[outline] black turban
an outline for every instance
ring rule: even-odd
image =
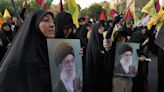
[[[72,54],[74,56],[73,48],[69,45],[69,43],[64,42],[60,44],[59,44],[56,49],[55,52],[55,62],[57,66],[62,63],[63,59],[69,54]]]
[[[133,52],[132,46],[131,48],[128,44],[126,44],[122,45],[119,49],[119,55],[121,55],[127,51],[129,51]]]

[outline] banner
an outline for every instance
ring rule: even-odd
[[[75,1],[76,0],[68,0],[68,9],[70,13],[72,16],[73,21],[76,26],[77,29],[79,27],[78,18],[79,12],[79,8]]]

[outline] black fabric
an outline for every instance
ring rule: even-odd
[[[119,48],[119,55],[121,55],[127,51],[131,51],[133,54],[132,47],[128,46],[130,45],[125,44],[123,45]]]
[[[114,41],[112,44],[112,48],[105,54],[104,61],[104,77],[103,82],[104,86],[103,84],[104,88],[103,86],[103,92],[112,92],[113,84],[112,85],[113,81],[113,76],[114,66],[115,54],[115,50],[116,44]]]
[[[159,48],[158,59],[158,92],[163,92],[164,90],[164,61],[163,63],[164,59],[163,56],[164,58],[164,50],[161,48]]]
[[[129,41],[129,42],[140,43],[142,42],[144,36],[142,32],[141,31],[137,31],[133,33]]]
[[[0,35],[0,40],[2,40],[2,42],[3,46],[0,46],[0,61],[1,61],[3,57],[7,50],[7,48],[9,44],[10,42],[11,44],[12,38],[12,31],[11,30],[9,31],[5,31],[3,28],[5,26],[10,24],[6,24],[6,23],[2,25],[2,30],[1,28]]]
[[[24,23],[18,32],[18,33],[14,39],[12,44],[8,51],[7,52],[1,63],[0,72],[0,92],[51,92],[51,83],[49,65],[48,54],[46,38],[43,35],[39,29],[39,24],[41,20],[41,19],[45,14],[49,13],[47,12],[43,10],[36,10],[31,13],[26,19]],[[52,16],[54,15],[50,13],[49,12]]]
[[[26,18],[25,13],[27,9],[28,8],[23,8],[21,9],[19,14],[23,21],[24,19],[25,21],[25,16]]]
[[[80,39],[81,43],[81,46],[86,48],[87,46],[88,39],[87,38],[88,29],[86,28],[90,25],[87,24],[83,24],[85,25],[79,27],[76,31],[75,33],[76,37]]]
[[[145,46],[147,46],[147,44],[146,44],[142,46],[142,43],[148,38],[147,35],[148,34],[144,34],[140,31],[137,31],[133,33],[129,41],[129,42],[138,43],[140,44],[140,50],[142,50],[143,51]]]
[[[87,50],[86,55],[86,59],[84,75],[84,88],[85,92],[101,92],[103,85],[102,86],[103,74],[104,74],[103,71],[104,60],[105,51],[103,47],[103,35],[98,33],[98,29],[99,29],[101,25],[99,24],[95,24],[92,30],[91,36],[89,41],[88,42]],[[102,53],[103,51],[104,53]]]
[[[108,39],[110,39],[113,32],[113,30],[115,26],[121,19],[122,18],[121,15],[119,15],[115,17],[113,21],[111,26],[107,29],[108,31],[106,37]]]
[[[153,52],[152,53],[152,54],[157,55],[158,55],[158,46],[154,43],[156,32],[156,27],[157,26],[153,25],[150,30],[147,31],[148,36],[147,34],[148,38],[149,36],[149,41],[147,47],[148,45],[148,50]]]
[[[72,30],[74,26],[71,14],[68,13],[64,11],[63,11],[59,13],[58,13],[55,18],[55,30],[56,30],[55,34],[55,38],[65,38],[64,33],[64,29],[72,28]],[[74,38],[73,31],[69,36],[68,38]]]
[[[125,31],[127,36],[131,36],[133,32],[132,28],[127,28],[126,26],[126,22],[123,26],[122,30]]]
[[[157,44],[160,48],[164,48],[164,24],[163,24],[160,29],[156,38],[155,39],[155,44]]]

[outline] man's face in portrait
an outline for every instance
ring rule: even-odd
[[[127,63],[128,64],[132,63],[132,52],[131,51],[127,51],[121,55],[121,60],[119,60],[123,63]]]
[[[68,54],[63,60],[61,64],[58,66],[60,67],[62,76],[66,79],[73,79],[75,75],[75,70],[74,57],[72,54]]]

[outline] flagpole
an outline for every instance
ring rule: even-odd
[[[47,0],[42,0],[41,7],[41,9],[43,9],[45,4],[46,4]]]
[[[23,21],[19,14],[18,14],[16,6],[14,0],[12,0],[13,5],[14,9],[15,12],[19,19],[20,19],[21,23],[23,23]]]
[[[132,2],[128,5],[127,9],[126,7],[125,9],[122,13],[122,14],[126,14],[125,13],[130,6],[131,6],[134,1],[135,0],[131,1]]]
[[[43,9],[44,5],[44,0],[42,0],[41,5],[41,9]]]

